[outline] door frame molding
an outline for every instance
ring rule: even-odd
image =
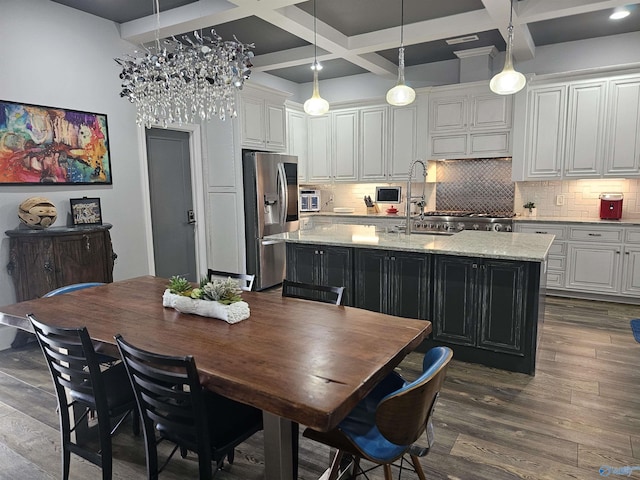
[[[197,276],[198,279],[205,275],[207,270],[206,222],[205,207],[205,197],[203,181],[204,176],[203,169],[203,150],[201,128],[200,124],[169,124],[167,130],[181,131],[189,133],[190,166],[192,190],[192,199],[196,222],[194,229]],[[155,275],[155,266],[151,212],[149,176],[146,137],[146,127],[138,125],[139,155],[142,160],[141,164],[142,194],[144,226],[147,242],[147,267],[151,275]],[[158,125],[153,125],[152,128],[164,128]]]

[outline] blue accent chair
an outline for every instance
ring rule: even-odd
[[[423,373],[415,381],[408,383],[399,373],[393,372],[380,382],[347,416],[336,428],[328,432],[321,432],[306,428],[304,436],[328,445],[337,449],[328,479],[335,480],[340,475],[345,455],[351,455],[354,460],[354,471],[351,478],[366,473],[360,466],[360,459],[365,459],[379,466],[383,466],[386,480],[392,480],[391,467],[395,461],[408,455],[408,462],[421,480],[426,480],[418,458],[427,454],[433,442],[432,414],[453,353],[449,347],[434,347],[425,354],[423,361]],[[428,446],[422,447],[414,444],[425,432]]]
[[[89,282],[85,283],[78,283],[64,286],[51,291],[43,295],[43,297],[50,297],[62,294],[64,294],[83,289],[88,288],[105,285],[105,283],[97,282]]]

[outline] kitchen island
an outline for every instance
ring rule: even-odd
[[[433,323],[432,335],[421,346],[448,345],[454,349],[455,358],[513,371],[534,374],[540,324],[543,320],[546,259],[555,236],[517,233],[465,231],[450,236],[419,234],[407,235],[379,227],[355,225],[324,225],[316,228],[269,236],[268,240],[280,240],[287,243],[287,279],[309,283],[345,286],[345,304],[394,315],[429,320]]]

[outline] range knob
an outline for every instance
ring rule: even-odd
[[[500,224],[495,224],[494,229],[494,231],[499,232],[503,230],[503,226]]]
[[[458,223],[457,227],[458,231],[461,231],[465,229],[465,227],[464,223]]]
[[[472,228],[474,229],[472,230],[479,230],[479,228],[480,228],[478,224],[473,224]]]

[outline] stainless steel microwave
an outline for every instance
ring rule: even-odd
[[[302,189],[300,192],[300,212],[316,212],[321,210],[321,195],[320,190],[306,190]]]

